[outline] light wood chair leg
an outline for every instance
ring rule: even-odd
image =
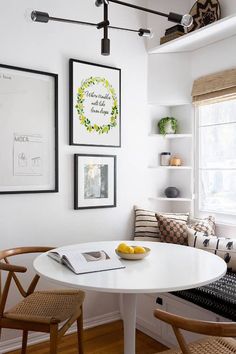
[[[79,318],[77,320],[77,330],[78,346],[79,354],[84,354],[83,331],[83,314],[81,309],[81,314]]]
[[[24,330],[23,329],[22,344],[21,354],[26,354],[27,347],[28,331]]]
[[[58,337],[58,325],[51,325],[50,328],[50,354],[57,354]]]

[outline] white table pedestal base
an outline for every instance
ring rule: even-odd
[[[123,313],[124,335],[124,354],[135,354],[136,332],[136,309],[137,295],[135,294],[124,294],[122,295],[123,305]]]

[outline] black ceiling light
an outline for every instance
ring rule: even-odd
[[[152,37],[151,29],[145,29],[141,28],[137,30],[133,29],[114,26],[111,26],[108,17],[108,7],[109,3],[113,3],[149,13],[165,17],[170,21],[180,24],[185,27],[188,27],[192,25],[193,20],[192,16],[188,14],[182,15],[175,13],[171,12],[168,14],[146,8],[132,4],[126,3],[122,1],[116,0],[95,0],[95,4],[97,7],[104,6],[103,17],[103,21],[98,23],[94,23],[75,20],[55,17],[51,17],[48,13],[39,11],[32,11],[31,16],[32,21],[36,22],[45,23],[52,21],[68,23],[81,25],[92,26],[98,29],[103,29],[103,37],[101,41],[101,54],[106,56],[110,54],[110,40],[108,36],[108,30],[111,29],[116,29],[116,30],[133,32],[137,33],[140,37]]]

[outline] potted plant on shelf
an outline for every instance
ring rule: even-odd
[[[175,118],[171,117],[164,117],[166,118],[162,118],[158,123],[158,126],[160,134],[164,135],[169,134],[176,134],[177,130],[177,120]]]

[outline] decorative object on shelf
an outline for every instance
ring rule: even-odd
[[[165,34],[164,36],[160,38],[160,44],[163,44],[170,41],[180,37],[184,35],[185,33],[185,27],[184,27],[180,25],[176,25],[171,27],[167,29],[166,28]]]
[[[121,129],[120,106],[120,92],[121,70],[116,68],[70,59],[70,145],[82,145],[120,147],[121,143],[120,133]]]
[[[200,28],[208,25],[220,19],[221,15],[221,10],[220,5],[218,0],[197,0],[190,11],[190,13],[193,17],[193,21],[192,25],[188,27],[187,32],[191,32]]]
[[[1,155],[0,194],[13,193],[58,192],[58,77],[56,74],[11,66],[5,65],[0,65],[0,118],[1,116],[0,129]]]
[[[162,118],[158,123],[158,126],[160,134],[164,135],[169,134],[176,134],[178,125],[176,119],[172,117],[164,117],[166,118]]]
[[[180,194],[180,192],[178,188],[174,187],[167,187],[164,192],[167,198],[178,198]]]
[[[103,21],[98,23],[85,22],[76,20],[55,17],[51,17],[48,13],[39,11],[31,11],[31,18],[33,22],[47,23],[50,21],[54,21],[58,22],[69,23],[86,26],[91,26],[97,28],[98,30],[103,29],[103,37],[101,41],[101,55],[110,55],[110,40],[108,37],[108,33],[109,29],[112,29],[137,33],[140,37],[151,37],[152,34],[150,30],[141,28],[138,30],[123,27],[111,26],[108,17],[108,13],[109,3],[113,3],[149,13],[165,17],[170,21],[176,23],[180,24],[186,27],[191,26],[192,22],[192,16],[188,14],[182,15],[175,13],[171,12],[168,14],[158,11],[154,10],[128,3],[118,0],[96,0],[95,3],[96,6],[104,6],[103,13]]]
[[[185,32],[185,27],[184,27],[180,25],[175,25],[165,30],[165,35],[167,35],[175,33],[180,32],[184,34]]]
[[[95,208],[116,207],[116,156],[112,155],[98,155],[78,154],[74,154],[74,209],[88,209]]]
[[[182,159],[177,155],[173,155],[175,156],[171,156],[170,161],[170,166],[181,166],[182,164]]]
[[[181,31],[177,30],[172,32],[171,32],[160,38],[160,44],[163,44],[170,41],[180,37],[184,35],[185,34],[184,31]]]
[[[171,154],[170,152],[162,152],[160,155],[160,165],[163,166],[169,166],[170,162],[170,158]]]

